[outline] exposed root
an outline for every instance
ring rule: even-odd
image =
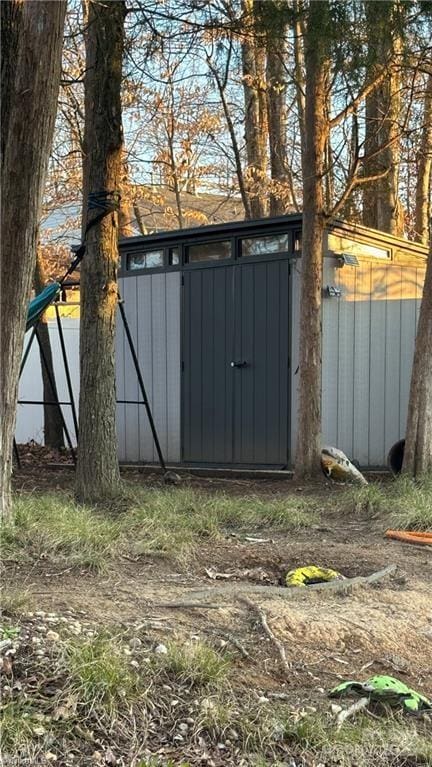
[[[269,626],[266,614],[262,608],[261,608],[246,596],[240,596],[238,599],[258,614],[261,624],[265,632],[277,649],[283,666],[288,675],[291,676],[291,668],[286,656],[285,648],[282,642],[278,640]]]
[[[393,564],[368,576],[358,576],[350,579],[338,580],[322,583],[313,584],[306,587],[291,587],[267,586],[251,583],[231,583],[223,586],[209,587],[198,590],[188,591],[186,596],[192,600],[204,600],[218,596],[237,598],[239,594],[259,594],[270,597],[279,596],[285,599],[294,599],[305,596],[310,592],[319,591],[324,591],[348,593],[353,587],[375,583],[394,573],[397,566]],[[163,603],[154,606],[179,608],[184,607],[217,607],[217,605],[204,605],[193,601],[183,602],[179,601],[174,603]]]

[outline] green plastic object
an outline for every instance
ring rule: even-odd
[[[426,711],[432,711],[432,702],[428,700],[425,696],[410,688],[406,684],[395,678],[384,675],[378,675],[368,679],[363,683],[351,680],[346,681],[331,690],[329,694],[330,697],[342,697],[346,695],[356,694],[369,697],[371,701],[381,701],[393,706],[401,705],[409,713],[420,713]]]
[[[33,327],[43,313],[55,299],[61,290],[61,285],[57,281],[46,286],[42,291],[29,302],[27,316],[26,327],[26,331]]]

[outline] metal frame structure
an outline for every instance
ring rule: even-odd
[[[59,310],[58,301],[54,303],[61,350],[69,397],[69,401],[63,402],[59,400],[55,381],[51,375],[38,330],[39,319],[33,329],[23,356],[20,371],[20,378],[23,371],[35,338],[39,346],[43,366],[47,375],[53,397],[53,401],[39,400],[18,400],[18,404],[47,405],[57,407],[62,423],[63,428],[72,457],[74,465],[76,465],[76,455],[68,428],[61,407],[67,405],[71,407],[77,445],[79,441],[78,418],[73,393],[70,371]],[[144,405],[150,425],[161,468],[166,473],[166,465],[146,391],[141,370],[124,308],[124,300],[119,296],[119,309],[138,381],[142,400],[135,403],[118,399],[116,403],[129,404],[137,404]],[[14,450],[19,468],[21,466],[18,448],[14,439]],[[79,287],[79,282],[63,283],[62,287]]]

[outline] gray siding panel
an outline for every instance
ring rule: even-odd
[[[322,307],[322,327],[323,331],[322,340],[322,422],[323,444],[337,445],[339,420],[338,415],[338,371],[339,349],[339,321],[340,299],[324,297]],[[325,259],[323,269],[323,284],[325,288],[329,286],[340,287],[340,269],[336,268],[333,260]]]
[[[339,299],[323,299],[323,443],[334,444],[363,466],[385,466],[390,447],[405,434],[406,419],[416,327],[424,270],[362,260],[358,268],[344,266],[331,277],[329,266],[325,265],[324,284],[337,284],[338,277],[343,296]]]
[[[181,428],[180,423],[181,393],[180,389],[181,385],[181,276],[179,272],[166,274],[166,337],[167,359],[166,370],[167,404],[166,414],[167,424],[166,434],[167,446],[167,455],[170,460],[179,461],[181,450]]]
[[[152,376],[152,394],[151,399],[154,418],[163,453],[167,455],[168,443],[167,402],[167,351],[166,292],[166,274],[154,274],[152,278],[151,315],[152,326],[151,330],[152,342],[151,372]],[[155,456],[154,449],[152,453],[154,460]]]
[[[178,271],[164,274],[158,273],[124,278],[122,287],[126,313],[137,352],[143,378],[165,459],[173,462],[180,461],[180,320],[181,276]],[[118,406],[118,432],[121,437],[119,448],[119,460],[131,462],[152,462],[158,460],[146,412],[143,405]],[[135,370],[120,319],[117,326],[117,372],[118,398],[142,401]]]
[[[409,298],[401,300],[401,330],[400,391],[399,434],[404,436],[406,427],[410,386],[410,374],[412,367],[414,351],[414,342],[416,331],[417,313],[416,298]],[[404,268],[403,273],[403,284],[407,287],[411,285],[411,293],[417,294],[418,269],[414,268]]]
[[[137,352],[146,392],[154,415],[153,400],[153,376],[152,361],[153,339],[152,322],[153,318],[152,299],[153,275],[137,277],[137,308],[139,332],[137,347]],[[146,411],[143,406],[139,406],[137,413],[137,418],[139,425],[140,440],[139,445],[139,461],[152,461],[154,453],[153,448],[153,439]],[[134,371],[130,370],[130,376]]]
[[[386,338],[386,306],[387,290],[386,267],[377,267],[372,269],[371,321],[370,336],[370,406],[369,413],[364,413],[369,421],[369,465],[385,465],[385,430],[384,416],[385,410]]]
[[[340,286],[342,293],[343,299],[327,299],[331,301],[335,300],[339,302],[339,322],[338,329],[339,337],[338,360],[338,428],[337,435],[338,445],[344,445],[347,453],[352,456],[353,446],[353,429],[354,395],[353,387],[354,377],[354,348],[355,326],[355,269],[351,267],[345,267],[340,278]]]
[[[126,450],[125,460],[132,462],[136,462],[140,460],[139,447],[139,410],[140,406],[135,404],[129,404],[125,406],[126,411],[125,422],[125,438]],[[134,345],[138,349],[138,322],[139,314],[137,304],[137,280],[133,279],[125,279],[123,292],[125,311]],[[137,377],[133,368],[133,362],[127,342],[125,340],[125,399],[135,401],[140,399]]]
[[[125,338],[121,320],[118,314],[116,329],[116,396],[117,400],[122,400],[126,399],[125,394],[125,351],[124,346]],[[116,422],[118,445],[118,457],[120,461],[124,461],[126,456],[125,427],[126,406],[122,404],[117,404],[117,415]],[[120,295],[123,296],[123,280],[119,278],[119,287]]]
[[[395,266],[387,270],[386,332],[385,361],[385,390],[384,431],[385,439],[383,461],[385,461],[390,447],[399,439],[400,431],[400,399],[401,377],[401,323],[402,269]]]
[[[353,437],[352,458],[362,465],[368,465],[369,459],[369,419],[365,414],[369,413],[370,402],[369,379],[370,357],[371,319],[371,302],[370,298],[371,278],[371,264],[365,263],[355,270],[354,338],[354,344],[353,417]]]

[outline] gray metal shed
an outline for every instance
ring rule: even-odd
[[[125,239],[121,243],[120,287],[165,458],[169,463],[214,467],[290,468],[294,462],[296,431],[300,277],[301,273],[301,215],[200,227]],[[414,343],[427,254],[423,246],[358,226],[336,221],[327,227],[324,255],[323,336],[323,443],[336,445],[364,467],[383,467],[391,445],[404,435]],[[118,404],[119,459],[124,462],[153,463],[157,458],[145,410],[140,404],[138,385],[122,327],[119,322],[117,336],[117,399],[132,400],[133,404]]]

